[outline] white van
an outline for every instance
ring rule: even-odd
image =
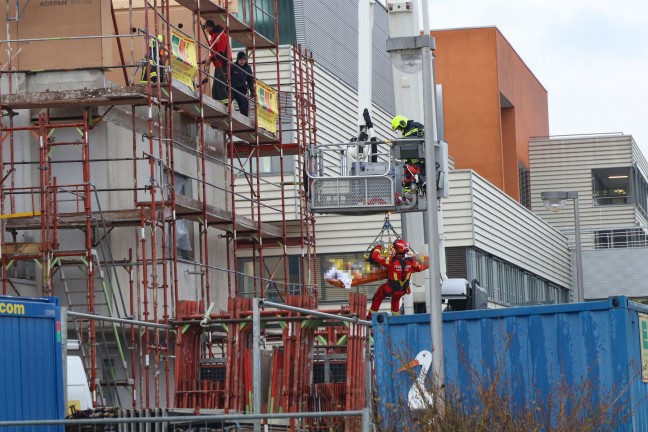
[[[75,356],[67,356],[67,415],[71,414],[73,406],[78,411],[89,409],[93,408],[92,399],[87,378],[81,357]]]

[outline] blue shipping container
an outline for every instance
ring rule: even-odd
[[[53,297],[39,299],[18,297],[0,296],[0,420],[24,420],[63,419],[65,414],[64,399],[60,309],[58,299]],[[33,427],[28,430],[49,431],[63,431],[62,427]],[[18,430],[21,428],[4,428],[1,432]]]
[[[585,395],[592,406],[615,406],[606,413],[617,417],[616,431],[648,431],[648,307],[621,297],[613,297],[607,300],[583,303],[443,313],[443,326],[445,372],[448,391],[460,394],[467,410],[482,409],[477,392],[482,383],[497,381],[500,394],[506,394],[511,411],[524,407],[534,407],[537,412],[547,408],[547,401],[559,402],[571,387],[574,396]],[[428,397],[427,392],[416,389],[415,381],[424,375],[426,366],[413,366],[417,363],[429,365],[431,345],[429,314],[390,317],[382,315],[374,316],[376,390],[384,429],[395,421],[403,421],[403,410],[412,410],[420,400]],[[398,370],[418,356],[408,374]],[[551,411],[551,421],[556,422],[556,412]]]

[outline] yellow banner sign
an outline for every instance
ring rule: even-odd
[[[172,29],[171,42],[171,68],[173,79],[188,85],[194,91],[194,79],[198,70],[196,55],[196,49],[195,42],[191,39]]]
[[[277,91],[257,79],[256,84],[256,109],[258,122],[258,126],[265,129],[274,134],[276,134],[276,123],[278,114]]]

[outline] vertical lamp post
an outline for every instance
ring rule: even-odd
[[[426,17],[427,13],[426,1],[424,1],[424,34],[417,36],[396,37],[387,39],[387,50],[395,67],[405,73],[418,73],[422,70],[425,132],[425,171],[428,182],[427,205],[425,222],[428,234],[428,252],[430,259],[429,271],[430,291],[430,319],[432,347],[432,367],[434,383],[437,388],[443,388],[445,382],[443,338],[442,331],[442,307],[438,245],[439,238],[438,229],[438,216],[436,186],[436,173],[435,144],[438,140],[437,126],[436,122],[435,85],[432,50],[434,49],[434,40],[430,35]],[[439,395],[438,402],[443,403],[443,395]]]
[[[564,209],[567,200],[574,200],[574,206],[575,232],[576,256],[576,275],[577,279],[576,292],[576,298],[577,302],[584,302],[584,296],[583,274],[582,265],[582,258],[581,239],[579,213],[579,207],[578,192],[549,191],[541,193],[541,198],[546,209],[553,212],[558,212]]]

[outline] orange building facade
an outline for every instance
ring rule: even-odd
[[[436,41],[436,60],[437,82],[443,86],[445,138],[449,145],[449,153],[454,159],[456,169],[473,169],[507,194],[529,207],[530,203],[528,176],[529,163],[528,142],[531,136],[549,136],[547,91],[529,69],[496,27],[432,31],[432,35]]]

